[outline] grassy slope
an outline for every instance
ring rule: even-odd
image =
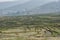
[[[13,16],[10,16],[10,17],[4,16],[4,17],[0,17],[0,30],[2,30],[4,35],[5,34],[5,35],[7,34],[10,35],[10,34],[14,36],[14,34],[20,35],[17,39],[19,40],[24,40],[24,38],[27,36],[27,37],[30,37],[31,36],[31,37],[35,37],[36,38],[36,37],[43,36],[43,37],[45,36],[45,37],[49,36],[49,37],[53,37],[54,36],[54,37],[60,36],[60,21],[59,20],[60,20],[60,16],[57,15],[50,15],[48,16],[48,15],[42,15],[42,16],[41,15],[34,15],[32,16],[32,15],[29,15],[29,16],[14,16],[14,17]],[[23,33],[25,36],[23,37]],[[27,35],[27,34],[30,34],[30,35]],[[19,29],[18,31],[17,29]],[[5,32],[4,30],[6,30]],[[36,33],[34,34],[34,33]],[[20,34],[22,34],[20,35]],[[18,33],[18,34],[17,33]],[[21,35],[22,35],[22,36]],[[21,36],[21,37],[20,36]],[[33,38],[32,39],[33,39]]]

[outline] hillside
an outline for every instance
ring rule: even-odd
[[[51,14],[41,15],[43,14],[39,15],[31,15],[27,16],[29,15],[23,16],[1,16],[0,19],[0,39],[3,40],[1,39],[6,40],[51,40],[49,39],[54,40],[58,40],[56,39],[60,40],[60,39],[57,38],[60,38],[60,16],[59,15]]]
[[[53,32],[56,31],[57,33],[60,33],[60,32],[57,31],[59,30],[60,27],[59,26],[60,26],[60,21],[59,21],[60,19],[59,18],[60,18],[60,16],[59,15],[55,15],[53,14],[51,15],[51,14],[46,14],[46,15],[30,15],[30,16],[28,16],[26,15],[26,16],[17,16],[15,17],[15,16],[11,16],[9,17],[9,16],[8,17],[6,16],[6,17],[0,17],[0,29],[4,29],[5,28],[6,29],[6,28],[23,27],[24,28],[24,25],[27,26],[27,28],[28,28],[33,25],[33,28],[35,28],[35,25],[37,28],[41,28],[42,27],[42,28],[45,28],[46,27],[49,28],[47,30],[49,29]],[[57,28],[58,30],[54,30],[54,28]],[[50,28],[52,28],[51,30]],[[53,30],[52,30],[53,29]]]
[[[60,2],[60,1],[58,2],[53,2],[43,5],[32,10],[32,13],[36,12],[37,13],[48,13],[59,12],[60,10],[60,4],[59,6]]]

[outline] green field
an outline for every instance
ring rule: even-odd
[[[58,15],[52,15],[48,14],[50,15],[46,14],[48,15],[33,15],[19,16],[1,16],[0,19],[0,40],[60,40],[60,16]]]

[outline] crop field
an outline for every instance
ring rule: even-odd
[[[58,15],[29,15],[27,16],[1,16],[0,19],[0,40],[60,40],[60,16]]]

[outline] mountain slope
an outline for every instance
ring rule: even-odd
[[[21,5],[19,4],[9,8],[6,9],[9,10],[23,10],[24,9],[29,10],[33,8],[35,8],[45,3],[46,2],[42,2],[39,0],[32,0],[28,2]]]
[[[52,2],[41,6],[32,10],[32,11],[42,13],[47,13],[58,12],[60,11],[60,4],[59,6],[60,2],[60,1],[58,2]]]
[[[3,10],[4,13],[2,14],[12,15],[12,13],[15,14],[13,13],[17,13],[18,10],[20,13],[26,13],[28,11],[40,6],[46,4],[44,3],[48,3],[48,2],[40,0],[32,0],[23,4],[18,4],[14,6],[10,7],[7,8]]]
[[[0,2],[0,10],[3,9],[4,9],[15,6],[15,5],[22,4],[29,1],[30,0],[23,1],[25,0],[19,0],[15,1],[11,1],[7,2],[9,1],[5,2]]]
[[[14,6],[15,5],[19,3],[16,2],[0,2],[0,10],[3,9]]]
[[[56,12],[60,11],[60,5],[59,7],[60,1],[58,2],[55,1],[51,2],[47,3],[49,2],[38,0],[32,0],[23,4],[18,4],[11,7],[9,7],[5,9],[3,9],[0,13],[0,14],[5,15],[13,15],[11,16],[16,15],[24,15],[31,14],[35,14],[40,13],[38,14],[43,13],[49,13],[54,12],[58,11]]]

